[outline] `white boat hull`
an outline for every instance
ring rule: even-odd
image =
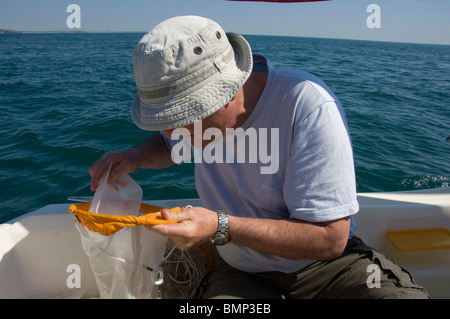
[[[73,217],[68,213],[68,204],[57,204],[47,206],[0,225],[0,298],[97,298],[99,294],[88,258],[82,248],[80,236],[74,225]],[[361,210],[355,217],[357,227],[356,235],[360,237],[369,245],[383,252],[390,247],[385,235],[390,230],[401,230],[439,228],[450,229],[450,187],[430,190],[384,193],[364,193],[358,194]],[[450,249],[443,249],[436,251],[414,253],[406,264],[398,263],[410,270],[417,282],[425,287],[433,298],[450,298]],[[151,201],[150,204],[165,207],[186,206],[201,206],[199,199],[187,199],[185,200]],[[72,287],[70,280],[75,265],[80,273],[80,287]],[[430,253],[439,258],[433,263],[428,263]]]

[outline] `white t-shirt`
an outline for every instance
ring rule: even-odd
[[[195,180],[198,193],[205,207],[214,210],[223,209],[231,215],[237,216],[276,219],[291,218],[314,222],[321,222],[339,219],[356,213],[358,209],[352,147],[344,112],[340,103],[327,86],[319,79],[313,75],[302,71],[282,70],[274,69],[268,62],[268,79],[264,90],[253,112],[240,130],[229,132],[239,141],[250,140],[254,141],[245,147],[237,142],[219,147],[213,152],[209,148],[208,153],[217,156],[217,150],[223,151],[223,160],[205,160],[195,165]],[[287,273],[296,271],[314,261],[289,259],[266,254],[232,243],[217,248],[225,262],[238,269],[249,272],[279,271]],[[230,157],[230,145],[235,146],[232,153]],[[168,145],[174,145],[174,140],[168,141]],[[355,227],[352,222],[351,237]],[[226,141],[233,140],[229,134]],[[248,153],[242,154],[246,148]]]

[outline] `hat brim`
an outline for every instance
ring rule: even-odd
[[[228,39],[235,52],[235,64],[231,63],[224,69],[198,85],[199,88],[189,94],[176,96],[166,100],[159,100],[154,103],[146,103],[139,98],[138,94],[136,94],[131,107],[131,112],[132,118],[136,125],[143,130],[154,131],[172,129],[185,126],[192,124],[197,120],[201,120],[211,115],[227,104],[232,99],[247,80],[251,73],[253,65],[252,53],[249,43],[241,36],[234,33],[227,33]]]

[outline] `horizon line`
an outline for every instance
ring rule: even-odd
[[[397,40],[376,40],[357,38],[343,38],[337,37],[315,36],[286,35],[272,34],[252,34],[242,33],[242,35],[257,36],[269,36],[286,37],[309,38],[328,39],[341,40],[360,41],[377,42],[396,43],[411,44],[434,45],[449,46],[450,42],[448,43],[424,42],[413,42]],[[87,33],[95,34],[112,33],[146,33],[149,31],[126,31],[94,30],[68,30],[46,31],[33,31],[21,30],[5,29],[0,28],[0,35],[3,34],[49,34],[62,33],[66,34]]]

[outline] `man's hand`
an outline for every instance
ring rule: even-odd
[[[161,213],[164,219],[177,222],[177,224],[165,224],[153,226],[145,226],[149,229],[169,238],[182,250],[188,250],[193,247],[197,247],[206,242],[217,232],[218,222],[218,217],[216,212],[200,207],[193,207],[189,208],[186,208],[179,212],[170,212],[164,209]]]
[[[174,164],[172,161],[170,152],[166,145],[164,140],[160,134],[156,133],[142,143],[134,147],[119,151],[107,153],[103,155],[90,167],[89,172],[91,176],[91,190],[94,191],[98,186],[100,179],[112,163],[112,168],[109,176],[108,183],[111,183],[117,180],[121,175],[132,172],[140,168],[146,168],[159,169],[168,167]]]
[[[105,173],[108,169],[112,163],[112,166],[108,181],[108,183],[112,183],[124,174],[132,172],[139,168],[143,159],[142,151],[136,148],[131,148],[129,149],[107,153],[103,155],[90,167],[89,172],[91,176],[91,190],[94,191],[98,186],[99,182],[101,178]]]

